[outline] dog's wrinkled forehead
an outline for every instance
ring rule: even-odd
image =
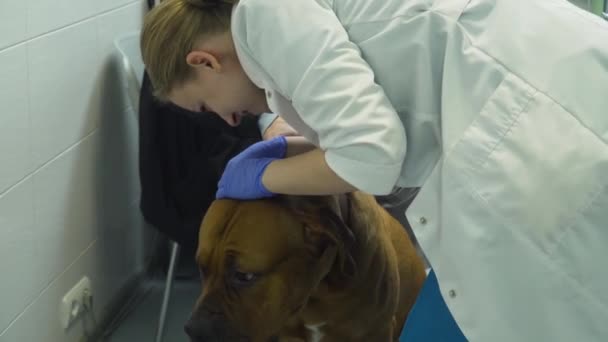
[[[230,224],[240,207],[240,202],[233,200],[215,200],[208,209],[203,219],[199,233],[199,240],[214,240],[219,239],[224,235]]]
[[[286,209],[273,200],[240,201],[223,199],[214,201],[207,211],[202,223],[199,234],[199,247],[197,253],[197,262],[202,265],[207,265],[214,256],[219,255],[246,256],[240,259],[245,259],[261,267],[265,264],[270,263],[287,249],[287,245],[297,233],[297,223]]]

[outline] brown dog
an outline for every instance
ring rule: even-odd
[[[251,342],[286,341],[317,342],[388,342],[397,340],[408,313],[413,304],[425,278],[423,262],[417,254],[403,227],[380,206],[372,196],[358,193],[343,196],[315,197],[297,197],[291,196],[252,201],[217,200],[213,203],[204,218],[201,226],[197,256],[203,279],[203,289],[186,329],[193,342],[246,341]]]

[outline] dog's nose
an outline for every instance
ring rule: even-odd
[[[190,338],[192,342],[221,342],[217,336],[214,336],[213,326],[210,320],[203,319],[197,318],[192,317],[186,324],[184,327],[185,332]]]

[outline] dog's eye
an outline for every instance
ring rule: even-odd
[[[255,281],[257,277],[254,273],[248,273],[235,271],[233,277],[233,282],[237,285],[243,286],[244,285],[248,285],[254,281]]]

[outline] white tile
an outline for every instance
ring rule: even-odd
[[[27,19],[28,37],[34,37],[78,22],[91,17],[99,13],[102,1],[96,0],[27,0],[27,7],[28,14]]]
[[[35,166],[39,166],[77,142],[92,131],[97,126],[99,114],[98,95],[95,85],[98,72],[101,68],[95,20],[89,20],[77,25],[45,35],[28,42],[29,86],[30,110],[32,121],[32,150]]]
[[[98,22],[99,36],[99,44],[104,55],[108,55],[109,53],[114,51],[113,41],[119,36],[141,29],[145,12],[146,5],[144,1],[135,1],[128,5],[112,11],[105,13],[97,18]]]
[[[101,172],[98,167],[97,142],[95,133],[44,166],[33,174],[34,186],[34,220],[41,257],[37,265],[37,272],[39,276],[51,281],[67,268],[92,242],[96,237],[97,232],[104,224],[104,209],[99,200]]]
[[[27,1],[28,14],[27,19],[27,31],[28,37],[35,37],[39,35],[89,19],[97,15],[134,3],[138,3],[143,4],[144,0],[105,0],[101,1],[95,0],[31,0]],[[20,0],[10,0],[16,2]]]
[[[27,35],[26,24],[26,19],[27,15],[26,10],[27,1],[23,0],[2,0],[0,3],[0,50],[3,48],[26,39]]]
[[[31,171],[30,136],[30,121],[27,102],[27,69],[25,45],[19,45],[0,52],[0,166],[0,194],[23,178]]]
[[[130,4],[137,3],[142,4],[146,2],[143,0],[103,0],[105,1],[100,1],[100,6],[101,11],[106,11],[118,8],[124,6],[128,4]]]
[[[32,183],[26,180],[0,197],[0,240],[0,272],[2,280],[0,284],[0,296],[2,304],[0,311],[0,332],[4,330],[8,325],[40,292],[46,283],[44,278],[38,275],[38,237],[34,227],[32,193]]]
[[[83,325],[79,323],[65,333],[61,327],[57,316],[59,299],[85,274],[91,278],[95,300],[95,312],[98,319],[106,306],[121,286],[136,273],[144,269],[143,241],[147,241],[150,231],[146,231],[136,202],[120,209],[120,220],[112,214],[120,206],[110,202],[125,203],[127,196],[117,190],[112,190],[113,198],[102,195],[109,178],[116,176],[104,170],[99,135],[94,133],[32,175],[32,184],[25,181],[12,189],[0,198],[0,231],[4,237],[0,241],[0,273],[3,279],[0,283],[0,294],[10,293],[11,297],[6,299],[0,295],[3,304],[0,313],[0,342],[31,341],[60,342],[76,342],[83,332]]]
[[[0,329],[0,342],[34,341],[55,342],[79,342],[86,331],[90,332],[95,321],[99,322],[102,314],[106,309],[109,302],[134,274],[133,270],[127,271],[115,258],[113,262],[106,262],[105,258],[112,254],[112,250],[103,250],[99,243],[95,242],[58,278],[53,281],[19,316],[3,333]],[[87,315],[84,321],[75,322],[68,330],[64,330],[61,326],[58,316],[60,298],[84,276],[88,276],[91,281],[91,286],[94,298],[94,315]]]

